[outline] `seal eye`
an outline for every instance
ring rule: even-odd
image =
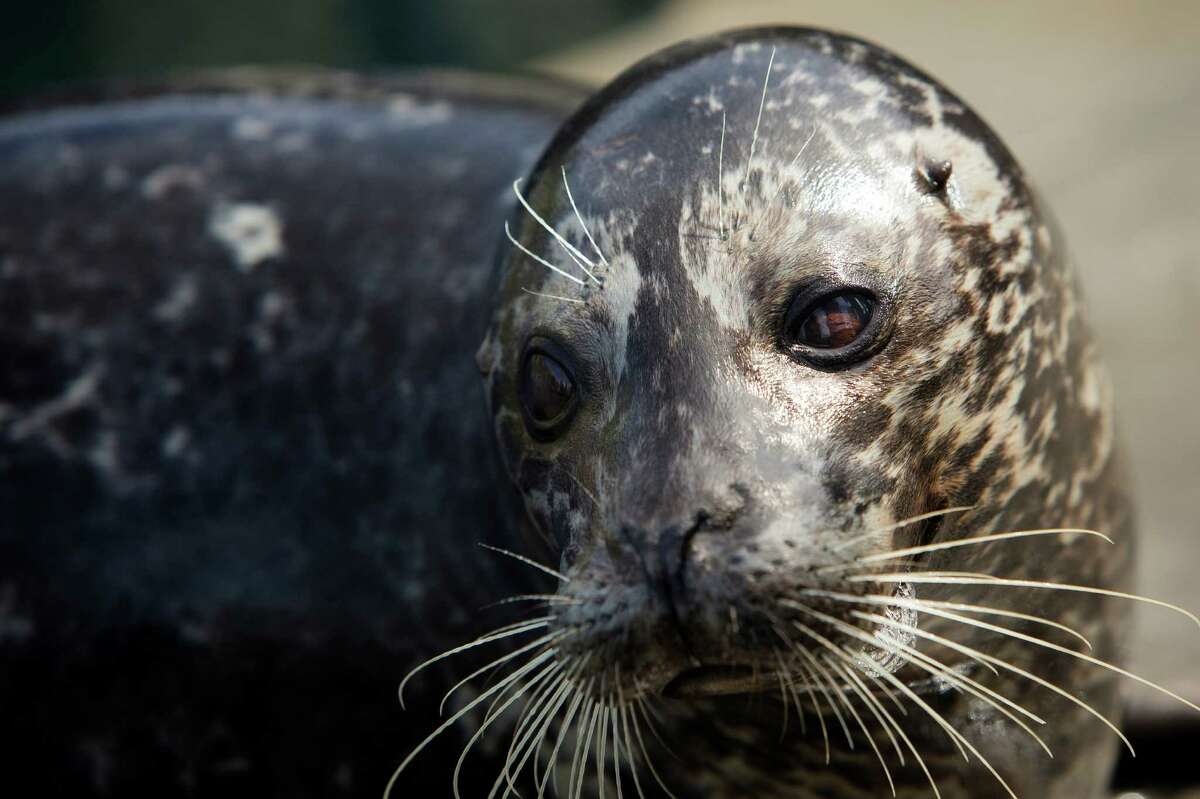
[[[789,320],[789,334],[793,340],[806,346],[823,349],[843,348],[852,344],[868,326],[874,311],[874,302],[861,292],[843,292],[825,296],[803,313]]]
[[[844,288],[815,295],[810,291],[802,291],[793,299],[786,316],[782,332],[783,344],[794,356],[813,366],[825,369],[842,368],[864,359],[877,350],[882,341],[881,315],[877,299],[870,291],[858,288]]]
[[[563,432],[573,416],[577,405],[578,394],[567,356],[561,349],[544,339],[535,339],[529,343],[523,363],[520,380],[520,398],[525,419],[528,427],[535,437],[545,441],[554,438]]]

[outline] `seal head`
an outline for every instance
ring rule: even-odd
[[[980,118],[940,84],[886,51],[850,38],[801,29],[757,29],[684,44],[641,62],[599,93],[567,123],[518,193],[492,326],[478,354],[505,466],[522,495],[532,526],[561,553],[556,652],[565,674],[589,696],[617,705],[656,693],[690,696],[818,685],[851,686],[850,668],[929,696],[943,689],[965,655],[914,632],[916,601],[955,599],[981,588],[944,583],[946,572],[1113,586],[1124,580],[1129,562],[1127,502],[1116,477],[1108,383],[1095,357],[1058,244],[1014,158]],[[1097,598],[993,591],[987,606],[1078,621],[1110,657],[1124,617]],[[1119,538],[1115,550],[1082,535],[1019,537],[1019,543],[931,548],[970,537],[1064,527],[1099,528]],[[921,630],[988,653],[1004,652],[993,633],[949,619],[921,616]],[[1099,708],[1111,707],[1111,679],[1095,681]],[[1078,786],[1085,797],[1104,779],[1101,769]],[[1027,663],[1037,650],[1026,646],[1014,659]]]

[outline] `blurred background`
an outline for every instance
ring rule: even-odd
[[[28,93],[59,82],[237,64],[298,63],[387,70],[413,65],[457,66],[496,71],[542,70],[599,85],[646,53],[675,41],[724,28],[770,22],[815,25],[848,31],[883,44],[928,70],[969,101],[1001,133],[1062,220],[1116,384],[1120,418],[1138,491],[1143,532],[1141,591],[1200,611],[1200,524],[1193,501],[1200,467],[1200,235],[1200,46],[1200,2],[1033,2],[992,3],[741,0],[494,0],[287,0],[145,2],[141,0],[60,0],[8,5],[0,32],[0,97]],[[1147,611],[1132,648],[1138,672],[1200,697],[1200,636],[1170,614]],[[1147,692],[1138,701],[1158,701]]]

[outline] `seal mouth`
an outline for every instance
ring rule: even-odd
[[[771,684],[766,679],[770,674],[746,665],[737,664],[729,665],[706,664],[682,672],[674,677],[661,691],[664,696],[672,698],[688,698],[760,692],[765,685]]]

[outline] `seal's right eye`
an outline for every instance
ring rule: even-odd
[[[557,437],[563,433],[574,415],[578,402],[578,392],[570,365],[570,359],[564,351],[546,339],[536,338],[528,345],[523,361],[520,377],[520,399],[526,425],[536,439],[549,440]]]
[[[822,282],[801,290],[794,296],[784,318],[780,336],[783,348],[797,360],[809,366],[825,370],[844,369],[865,360],[880,349],[886,341],[890,329],[888,305],[878,294],[866,288],[851,285],[835,286]]]

